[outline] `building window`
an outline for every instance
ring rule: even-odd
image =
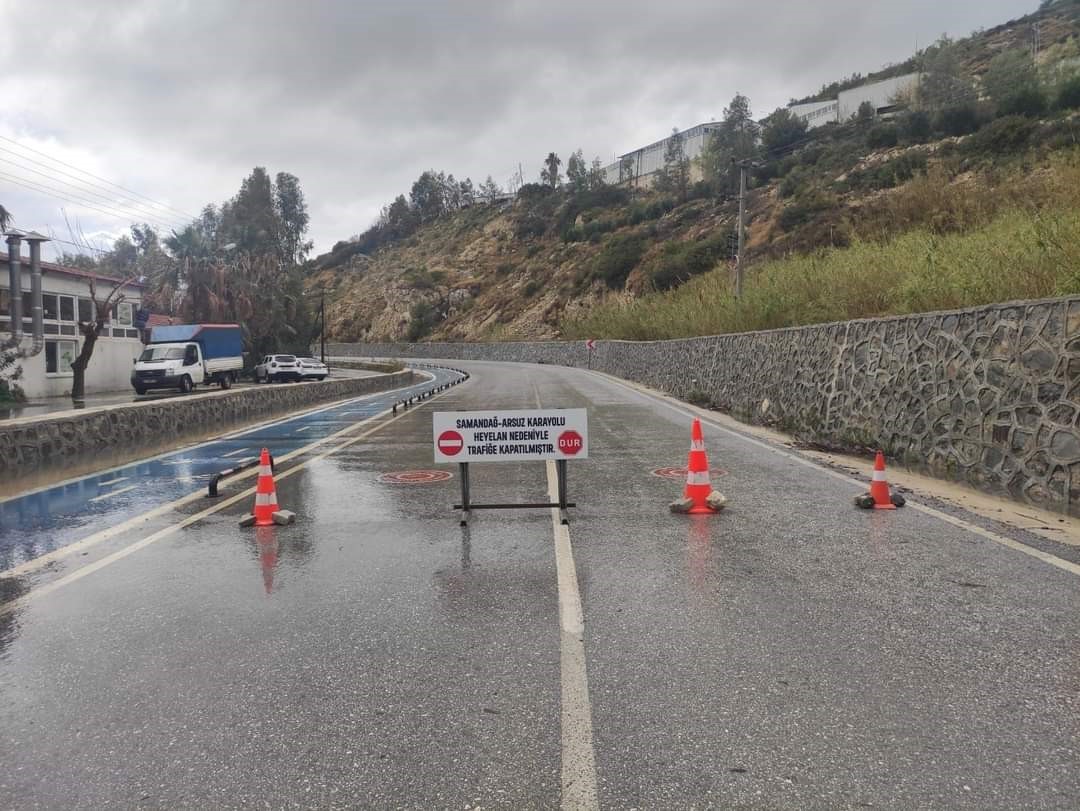
[[[78,298],[78,320],[85,323],[91,322],[93,319],[93,305],[90,299],[83,298]]]
[[[48,294],[42,295],[43,315],[44,319],[53,321],[58,320],[58,304],[56,295]],[[24,312],[24,316],[28,314]]]
[[[46,374],[62,376],[72,376],[71,365],[76,356],[76,343],[72,341],[65,341],[61,340],[55,341],[45,341]]]
[[[70,296],[59,296],[59,320],[70,322],[75,322],[75,298]]]
[[[133,326],[133,305],[128,302],[122,302],[116,305],[115,312],[115,324],[118,326],[128,327]]]
[[[10,315],[10,291],[7,289],[0,289],[0,315]]]

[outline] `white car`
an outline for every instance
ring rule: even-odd
[[[297,360],[300,368],[301,380],[313,379],[321,381],[325,379],[328,375],[328,366],[317,359],[310,357],[298,357]]]
[[[297,381],[301,379],[301,369],[296,356],[277,354],[264,356],[261,362],[254,369],[256,382],[273,382],[284,380]]]

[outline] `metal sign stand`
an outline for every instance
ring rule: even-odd
[[[566,509],[576,507],[576,503],[568,502],[567,489],[567,460],[561,459],[555,461],[557,471],[558,493],[558,503],[506,503],[480,504],[472,503],[469,474],[469,463],[459,463],[459,470],[461,485],[461,503],[453,505],[453,509],[462,511],[460,526],[467,526],[469,517],[470,511],[484,509],[513,509],[558,508],[561,524],[566,525],[570,524]]]

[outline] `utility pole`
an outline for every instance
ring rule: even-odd
[[[321,291],[320,320],[320,326],[321,362],[325,365],[326,361],[325,338],[325,287]]]
[[[734,294],[736,299],[742,299],[743,275],[743,257],[744,249],[746,176],[750,161],[744,160],[737,163],[740,172],[739,209],[737,227],[737,245]]]

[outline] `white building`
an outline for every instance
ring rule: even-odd
[[[89,286],[91,278],[95,280],[98,300],[104,299],[122,280],[79,269],[41,262],[42,307],[44,340],[40,353],[21,359],[22,375],[18,383],[30,399],[70,394],[73,373],[70,366],[83,345],[77,322],[91,320],[94,313]],[[135,316],[141,305],[143,285],[130,282],[123,290],[124,301],[117,304],[96,345],[86,373],[85,386],[87,394],[130,389],[131,365],[142,349],[141,331],[135,326]],[[0,343],[9,340],[12,332],[9,255],[0,253]],[[21,270],[23,339],[20,347],[27,351],[32,348],[33,308],[30,261],[22,257]]]
[[[621,156],[612,164],[604,168],[606,183],[613,184],[627,182],[636,187],[647,187],[652,184],[658,171],[663,168],[665,152],[672,136],[663,139]],[[720,128],[720,122],[707,122],[678,133],[683,140],[683,149],[686,156],[691,162],[691,180],[696,181],[701,179],[701,171],[695,159],[701,156],[710,133]],[[630,177],[623,177],[621,167],[629,158]]]
[[[873,106],[876,116],[890,113],[896,106],[907,106],[914,98],[917,93],[921,73],[917,72],[867,84],[840,92],[836,99],[788,106],[790,111],[805,121],[810,129],[832,122],[844,122],[854,117],[863,103],[868,102]]]

